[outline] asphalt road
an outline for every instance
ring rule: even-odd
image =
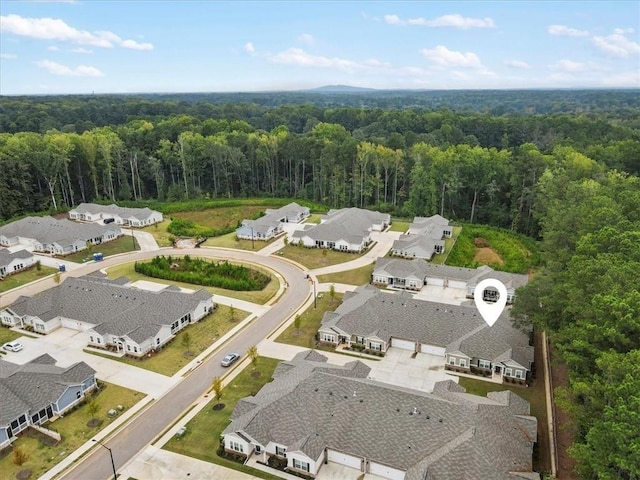
[[[184,249],[178,250],[164,249],[152,252],[136,252],[126,255],[108,258],[101,262],[88,264],[77,270],[63,274],[63,279],[67,276],[80,276],[95,270],[130,261],[151,258],[159,254],[188,255],[206,257],[225,258],[231,260],[240,260],[265,266],[277,271],[283,276],[288,286],[283,295],[271,309],[238,334],[220,351],[206,360],[166,394],[112,436],[103,441],[112,451],[116,469],[124,465],[175,421],[194,401],[210,388],[213,378],[224,375],[226,369],[220,366],[221,359],[228,352],[239,352],[244,356],[249,347],[257,344],[305,301],[309,293],[310,288],[301,270],[286,261],[273,257],[256,256],[251,252],[247,252],[205,248],[189,250]],[[99,447],[94,449],[73,468],[57,478],[68,480],[103,480],[113,476],[109,453],[106,449]],[[32,295],[55,284],[41,284],[31,287],[36,291],[30,292],[28,287],[18,293],[25,295]],[[15,298],[5,298],[4,302],[12,302]]]

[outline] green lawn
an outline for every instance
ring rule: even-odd
[[[149,233],[153,236],[157,243],[161,247],[169,247],[173,245],[170,239],[173,236],[166,230],[171,221],[166,215],[163,222],[142,228],[139,230]]]
[[[22,466],[18,466],[13,463],[11,453],[0,459],[0,477],[4,479],[14,479],[17,472],[27,469],[32,470],[33,474],[31,478],[37,478],[64,459],[81,445],[93,437],[100,431],[117,419],[108,417],[107,411],[121,405],[125,408],[125,412],[143,398],[143,394],[112,384],[101,382],[102,388],[100,392],[95,398],[100,407],[96,417],[103,421],[98,427],[88,427],[87,423],[90,419],[86,404],[79,407],[71,412],[66,413],[63,417],[43,426],[59,433],[62,437],[62,441],[56,446],[49,446],[31,434],[31,430],[21,434],[13,444],[14,448],[18,448],[27,453],[28,459]]]
[[[233,227],[234,229],[245,219],[252,219],[257,216],[260,212],[264,212],[267,207],[263,205],[238,205],[240,206],[222,207],[200,210],[188,211],[172,213],[166,216],[190,221],[208,228],[216,229],[220,229]]]
[[[274,242],[277,239],[273,238],[268,241],[262,241],[254,240],[254,241],[242,239],[238,239],[235,232],[234,232],[217,237],[210,238],[202,245],[213,247],[231,248],[252,251],[257,251]]]
[[[318,282],[323,283],[341,283],[358,286],[370,283],[372,274],[374,267],[374,263],[355,269],[336,273],[318,276]]]
[[[135,238],[131,236],[124,235],[114,240],[101,244],[100,244],[76,253],[59,258],[78,263],[82,263],[93,260],[93,253],[102,253],[106,257],[112,255],[138,250],[140,248]]]
[[[27,270],[14,274],[6,276],[3,280],[0,281],[0,293],[25,285],[39,279],[44,278],[57,272],[57,269],[41,265],[39,272],[37,268],[38,267],[34,266]]]
[[[9,329],[8,327],[0,326],[0,360],[7,352],[3,349],[1,347],[4,343],[9,342],[23,336],[23,334],[14,331]]]
[[[397,232],[406,233],[406,232],[409,228],[411,222],[405,221],[399,221],[393,220],[391,225],[388,230],[388,231],[393,232]]]
[[[182,288],[194,289],[195,290],[203,288],[215,295],[220,295],[247,301],[258,304],[264,304],[271,300],[277,292],[280,286],[278,279],[270,272],[262,269],[254,265],[246,265],[252,268],[263,271],[271,276],[271,280],[263,290],[259,291],[236,291],[213,287],[204,287],[197,285],[179,282],[173,282],[166,280],[148,277],[134,271],[134,262],[130,262],[112,267],[107,270],[108,278],[113,279],[123,276],[128,277],[130,281],[144,280],[167,285],[176,285]]]
[[[325,312],[335,310],[340,304],[344,294],[335,292],[333,300],[328,292],[324,292],[321,298],[317,298],[317,309],[312,305],[304,312],[300,316],[300,328],[296,329],[293,322],[275,341],[279,342],[309,348],[315,348],[315,336],[321,324],[322,318]]]
[[[302,223],[316,224],[320,224],[321,222],[322,214],[312,214]]]
[[[275,254],[284,257],[299,263],[309,269],[314,269],[346,262],[359,258],[362,254],[350,253],[318,248],[307,248],[299,246],[287,245]]]
[[[445,248],[444,253],[440,254],[436,254],[431,261],[431,263],[436,264],[443,264],[446,260],[449,254],[453,248],[462,230],[462,227],[458,226],[453,228],[452,237],[445,239]]]
[[[234,308],[234,317],[232,321],[230,307],[219,304],[213,314],[179,332],[173,340],[160,351],[147,358],[139,359],[124,357],[119,358],[108,355],[100,355],[93,351],[85,350],[86,352],[97,355],[165,375],[171,376],[191,361],[223,335],[234,327],[250,313]],[[189,346],[185,346],[184,339],[187,335],[189,339]]]
[[[238,400],[256,393],[270,380],[279,361],[274,359],[260,357],[256,367],[249,366],[242,372],[228,385],[223,389],[220,401],[214,400],[197,414],[186,426],[187,432],[180,438],[173,438],[162,447],[167,450],[244,472],[257,477],[269,480],[280,480],[277,476],[268,474],[219,457],[216,453],[219,443],[219,439],[223,431],[230,424],[230,416]],[[216,411],[212,410],[212,406],[217,403],[223,403],[226,407]]]

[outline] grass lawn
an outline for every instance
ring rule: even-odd
[[[168,247],[172,246],[172,242],[170,240],[171,234],[167,230],[167,228],[171,222],[169,218],[165,217],[165,221],[164,219],[163,222],[142,228],[139,230],[149,233],[153,236],[157,243],[161,247]]]
[[[93,260],[93,253],[103,253],[104,257],[121,253],[130,252],[140,248],[134,237],[124,235],[116,239],[102,244],[96,245],[91,248],[69,255],[59,258],[78,263],[82,263]]]
[[[14,274],[6,276],[0,283],[0,293],[25,285],[39,279],[44,278],[57,272],[57,269],[41,265],[40,271],[38,271],[36,265],[27,270]]]
[[[436,254],[431,261],[431,263],[436,264],[444,264],[448,256],[456,242],[462,230],[462,227],[458,226],[453,228],[452,237],[445,239],[445,248],[444,253],[440,254]]]
[[[302,223],[316,224],[320,224],[321,222],[322,214],[312,214]]]
[[[0,326],[0,359],[8,352],[1,348],[3,344],[11,341],[23,336],[23,334],[9,329],[8,327]]]
[[[246,317],[250,313],[234,308],[234,317],[232,321],[230,307],[219,304],[215,311],[199,322],[191,325],[179,332],[173,340],[160,351],[147,358],[139,359],[127,357],[116,358],[110,355],[100,355],[93,351],[85,350],[86,352],[152,371],[164,375],[171,376],[183,367]],[[187,335],[189,344],[187,349],[184,339]]]
[[[544,372],[542,366],[542,362],[538,363],[538,353],[536,348],[536,362],[539,366],[537,376],[528,388],[524,387],[507,384],[496,384],[479,380],[471,379],[464,377],[459,377],[459,384],[465,388],[469,393],[486,396],[487,392],[509,390],[531,403],[531,414],[537,418],[538,422],[538,442],[534,448],[533,465],[534,470],[540,472],[550,472],[551,468],[549,448],[549,441],[547,419],[546,399],[544,383]]]
[[[374,263],[365,266],[350,270],[336,273],[318,276],[318,282],[323,283],[341,283],[358,286],[370,283],[372,274],[374,267]]]
[[[219,439],[222,432],[230,423],[230,416],[238,400],[256,393],[267,383],[271,380],[273,372],[279,361],[274,359],[260,357],[256,367],[250,366],[243,371],[228,385],[223,389],[220,403],[225,405],[223,409],[215,411],[211,407],[219,401],[214,400],[197,414],[186,426],[186,433],[180,438],[172,438],[163,448],[170,451],[220,465],[247,473],[268,480],[279,480],[280,477],[262,472],[217,456],[216,451],[220,444]]]
[[[280,285],[278,279],[268,271],[263,270],[256,266],[252,265],[247,265],[248,267],[263,271],[271,276],[271,280],[263,290],[259,291],[236,291],[213,287],[206,287],[180,282],[174,282],[166,280],[148,277],[134,271],[134,261],[109,268],[107,272],[109,278],[112,279],[124,276],[128,277],[130,281],[144,280],[167,285],[176,285],[182,288],[186,288],[195,290],[203,288],[215,295],[220,295],[247,301],[259,304],[264,304],[270,300],[277,292]]]
[[[21,467],[14,464],[10,453],[0,459],[0,477],[6,479],[14,479],[17,472],[27,469],[32,470],[33,474],[31,478],[37,478],[61,461],[81,445],[93,437],[101,430],[117,419],[108,417],[107,411],[121,405],[127,410],[144,397],[141,393],[108,383],[100,382],[103,388],[95,398],[100,407],[96,417],[103,422],[97,427],[88,427],[87,423],[91,418],[88,412],[86,404],[65,414],[64,417],[44,425],[45,427],[57,432],[62,436],[62,440],[58,445],[54,446],[44,443],[29,429],[20,435],[18,439],[13,443],[14,449],[18,448],[27,453],[28,459]]]
[[[262,205],[241,205],[243,206],[222,207],[200,210],[170,213],[167,217],[179,218],[185,220],[191,221],[199,225],[214,229],[219,229],[233,227],[234,229],[245,219],[253,219],[258,214],[265,211],[266,207]]]
[[[406,221],[399,221],[393,220],[391,225],[388,231],[393,232],[397,232],[406,233],[406,232],[409,228],[410,222]]]
[[[275,340],[279,342],[309,348],[315,348],[315,335],[320,327],[322,318],[325,312],[335,310],[340,304],[344,294],[336,292],[333,300],[328,292],[324,292],[322,298],[317,298],[317,308],[314,309],[313,305],[300,315],[300,326],[298,330],[293,323]]]
[[[361,254],[343,252],[332,250],[316,248],[308,248],[291,245],[287,245],[282,249],[275,253],[275,255],[282,256],[299,263],[309,269],[314,269],[346,262],[357,259]]]
[[[268,241],[262,241],[254,240],[253,245],[251,240],[238,239],[235,232],[234,232],[217,237],[211,237],[202,245],[213,247],[231,248],[252,251],[258,251],[276,240],[276,238],[273,238]]]

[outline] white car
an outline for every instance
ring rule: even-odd
[[[3,348],[8,351],[17,352],[23,349],[23,348],[22,344],[16,341],[12,342],[8,342],[3,345]]]

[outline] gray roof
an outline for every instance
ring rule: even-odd
[[[127,335],[135,342],[140,343],[156,335],[162,326],[170,324],[195,309],[201,301],[211,298],[211,294],[202,288],[194,293],[186,293],[168,288],[158,292],[136,289],[126,285],[126,278],[111,280],[94,276],[87,276],[78,278],[68,278],[60,285],[32,297],[21,296],[9,308],[19,316],[29,315],[36,316],[45,321],[61,316],[72,319],[76,319],[96,325],[94,329],[98,334]]]
[[[242,221],[242,225],[244,226],[253,228],[254,233],[260,233],[265,234],[272,228],[276,228],[284,219],[287,215],[297,215],[301,212],[307,210],[307,208],[301,206],[294,202],[293,202],[278,209],[265,209],[265,215],[257,219],[253,220],[246,219]]]
[[[26,217],[6,225],[0,227],[0,234],[10,237],[22,237],[34,239],[43,244],[57,243],[64,247],[71,244],[78,240],[86,241],[91,239],[103,237],[107,231],[113,231],[120,232],[120,227],[106,226],[94,224],[86,224],[74,222],[66,219],[55,219],[49,215],[42,217]]]
[[[323,318],[321,331],[331,330],[364,337],[377,337],[389,343],[392,338],[414,341],[445,348],[447,352],[459,351],[471,357],[500,362],[514,360],[523,367],[528,369],[533,358],[533,347],[528,345],[528,335],[513,327],[508,309],[505,310],[493,326],[489,327],[483,319],[474,304],[456,306],[414,299],[412,295],[406,292],[391,294],[368,285],[360,287],[333,312],[327,312]]]
[[[425,258],[430,259],[435,253],[436,246],[444,246],[444,240],[438,239],[434,239],[428,236],[413,234],[401,235],[398,240],[394,241],[391,249],[395,252],[400,252],[407,256],[412,255],[418,258]]]
[[[71,211],[84,214],[84,213],[88,213],[93,215],[106,213],[104,214],[116,215],[124,219],[134,218],[140,220],[148,219],[152,215],[159,212],[152,210],[147,207],[141,208],[132,208],[120,207],[114,204],[108,205],[102,205],[90,203],[81,203]]]
[[[409,232],[413,233],[432,236],[431,238],[442,238],[443,232],[442,226],[443,227],[449,226],[449,220],[437,214],[430,217],[415,217],[409,228]]]
[[[289,452],[300,451],[314,459],[318,458],[325,447],[345,453],[360,456],[407,472],[406,480],[479,478],[511,480],[510,471],[532,472],[531,458],[533,441],[520,424],[535,425],[535,418],[528,417],[528,406],[510,396],[483,398],[469,395],[462,400],[456,397],[463,389],[450,381],[437,384],[433,394],[414,391],[357,377],[344,376],[350,369],[331,366],[319,368],[319,364],[296,357],[287,371],[274,376],[274,380],[243,404],[242,413],[234,411],[233,420],[223,433],[241,433],[265,446],[271,441],[287,446]],[[455,391],[449,397],[449,386]]]
[[[56,401],[69,386],[80,384],[96,373],[86,362],[79,362],[65,368],[55,366],[55,359],[45,354],[23,365],[15,365],[0,359],[0,403],[2,407],[0,411],[0,426],[6,424],[27,411],[36,412]]]
[[[12,253],[7,249],[0,249],[0,267],[6,266],[16,259],[25,259],[33,257],[33,253],[23,249]]]
[[[396,278],[404,278],[415,277],[424,281],[429,265],[425,260],[418,258],[410,260],[400,259],[389,257],[381,257],[377,259],[373,273],[373,275],[383,275],[392,276]]]
[[[354,207],[337,210],[330,210],[328,214],[323,217],[323,222],[303,231],[297,231],[292,234],[293,238],[300,238],[303,236],[309,236],[315,240],[330,241],[346,240],[350,243],[361,243],[364,238],[369,234],[374,224],[385,223],[390,223],[390,215]]]
[[[277,209],[266,209],[265,211],[266,215],[274,215],[279,218],[283,218],[287,216],[293,215],[297,215],[308,210],[308,207],[304,207],[300,205],[295,202],[290,203]]]

